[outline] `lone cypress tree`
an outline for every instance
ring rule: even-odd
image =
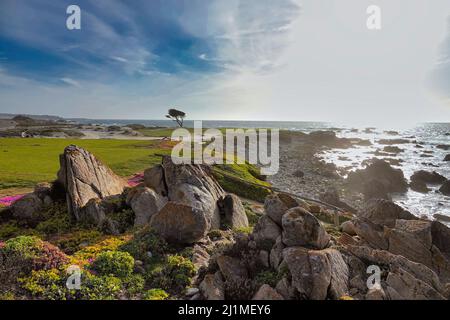
[[[169,109],[167,114],[166,117],[176,122],[181,127],[183,127],[183,122],[186,115],[185,113],[179,110],[175,109]]]

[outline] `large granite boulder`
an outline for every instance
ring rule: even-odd
[[[144,171],[144,185],[156,191],[156,193],[160,194],[162,196],[166,197],[167,195],[167,187],[165,182],[164,173],[164,169],[162,165],[157,165]]]
[[[223,198],[218,201],[219,208],[221,213],[221,224],[233,229],[236,228],[248,227],[249,224],[245,209],[239,197],[233,194],[228,194]]]
[[[424,170],[420,170],[415,172],[414,173],[410,178],[411,182],[418,181],[431,184],[440,184],[444,183],[447,179],[445,177],[434,171],[433,172],[429,172]]]
[[[155,230],[167,241],[171,243],[186,244],[192,244],[202,239],[210,228],[210,221],[203,211],[199,209],[185,204],[169,201],[165,205],[162,209],[151,217],[150,222],[150,226]]]
[[[10,210],[12,212],[12,216],[17,220],[29,223],[36,223],[39,219],[39,212],[44,208],[44,202],[36,194],[32,193],[27,195],[16,201],[11,205]]]
[[[167,198],[164,197],[155,192],[154,190],[143,186],[138,186],[128,192],[126,202],[132,209],[135,214],[135,219],[134,226],[143,226],[150,222],[151,217],[162,209],[162,208],[167,202]]]
[[[318,300],[325,300],[327,297],[337,299],[348,293],[349,270],[340,252],[334,249],[316,250],[311,250],[301,247],[290,247],[283,250],[283,257],[292,278],[292,286],[295,287],[301,297],[305,299]]]
[[[162,162],[163,173],[168,199],[171,201],[180,203],[196,209],[204,215],[210,228],[216,229],[220,228],[220,209],[217,202],[225,196],[225,193],[213,176],[208,166],[192,164],[174,164],[170,156],[164,156]]]
[[[224,283],[220,272],[216,272],[215,274],[207,274],[204,278],[202,282],[200,283],[199,288],[203,296],[207,300],[225,300],[225,292]]]
[[[255,241],[258,247],[265,250],[270,250],[281,235],[281,228],[266,214],[260,218],[255,226],[252,234]]]
[[[275,222],[281,227],[282,221],[282,217],[286,212],[288,210],[299,205],[297,201],[289,196],[284,194],[272,194],[265,198],[264,208],[267,215]]]
[[[71,145],[65,148],[64,152],[60,157],[60,169],[58,173],[58,181],[65,188],[68,208],[69,213],[73,215],[78,221],[83,217],[82,208],[92,199],[102,199],[109,196],[121,194],[128,183],[119,177],[90,153],[82,148]]]
[[[330,237],[316,217],[301,207],[297,207],[289,210],[286,213],[282,218],[282,241],[287,246],[305,246],[318,249],[322,249],[326,247],[330,241]]]

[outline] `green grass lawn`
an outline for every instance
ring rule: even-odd
[[[120,176],[126,177],[132,175],[156,164],[161,162],[161,158],[155,154],[170,154],[169,148],[161,148],[159,141],[113,140],[46,139],[0,138],[0,189],[29,187],[33,187],[37,182],[46,182],[54,180],[59,167],[59,156],[63,151],[65,147],[71,144],[75,144],[86,149],[91,152]]]

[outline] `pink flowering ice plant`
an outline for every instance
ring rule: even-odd
[[[16,201],[22,198],[25,195],[17,195],[13,196],[9,196],[1,198],[0,199],[0,205],[7,206],[9,206]]]

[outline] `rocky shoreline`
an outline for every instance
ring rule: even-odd
[[[92,246],[84,245],[70,252],[33,236],[20,236],[0,243],[0,293],[23,299],[66,299],[89,298],[84,291],[73,291],[65,289],[65,276],[67,265],[76,263],[83,268],[82,281],[99,299],[158,299],[223,300],[247,299],[262,300],[317,300],[332,299],[349,300],[450,299],[450,229],[441,223],[418,218],[389,200],[370,196],[355,202],[345,196],[339,197],[339,192],[325,191],[320,198],[344,209],[338,213],[328,207],[294,198],[284,193],[270,193],[261,207],[224,191],[208,166],[188,164],[176,166],[169,157],[163,157],[160,165],[146,170],[143,182],[131,188],[89,152],[76,146],[68,146],[60,158],[61,167],[56,181],[49,185],[38,185],[33,193],[17,201],[0,214],[1,223],[16,220],[30,227],[47,223],[49,218],[41,213],[60,207],[59,218],[69,219],[70,224],[103,232],[114,237]],[[389,172],[379,182],[389,190],[406,187],[398,171],[384,162],[373,163],[369,169],[356,172],[353,182],[358,190],[360,178],[371,179],[373,172],[380,179],[379,169]],[[316,134],[300,137],[315,152],[317,145],[329,147],[366,143],[362,140],[343,140],[328,134]],[[341,182],[327,165],[319,164],[320,169],[328,168],[327,177]],[[379,272],[372,282],[370,277],[374,272]],[[95,283],[109,283],[100,288]],[[296,136],[294,148],[300,140]],[[22,248],[31,248],[29,253]]]

